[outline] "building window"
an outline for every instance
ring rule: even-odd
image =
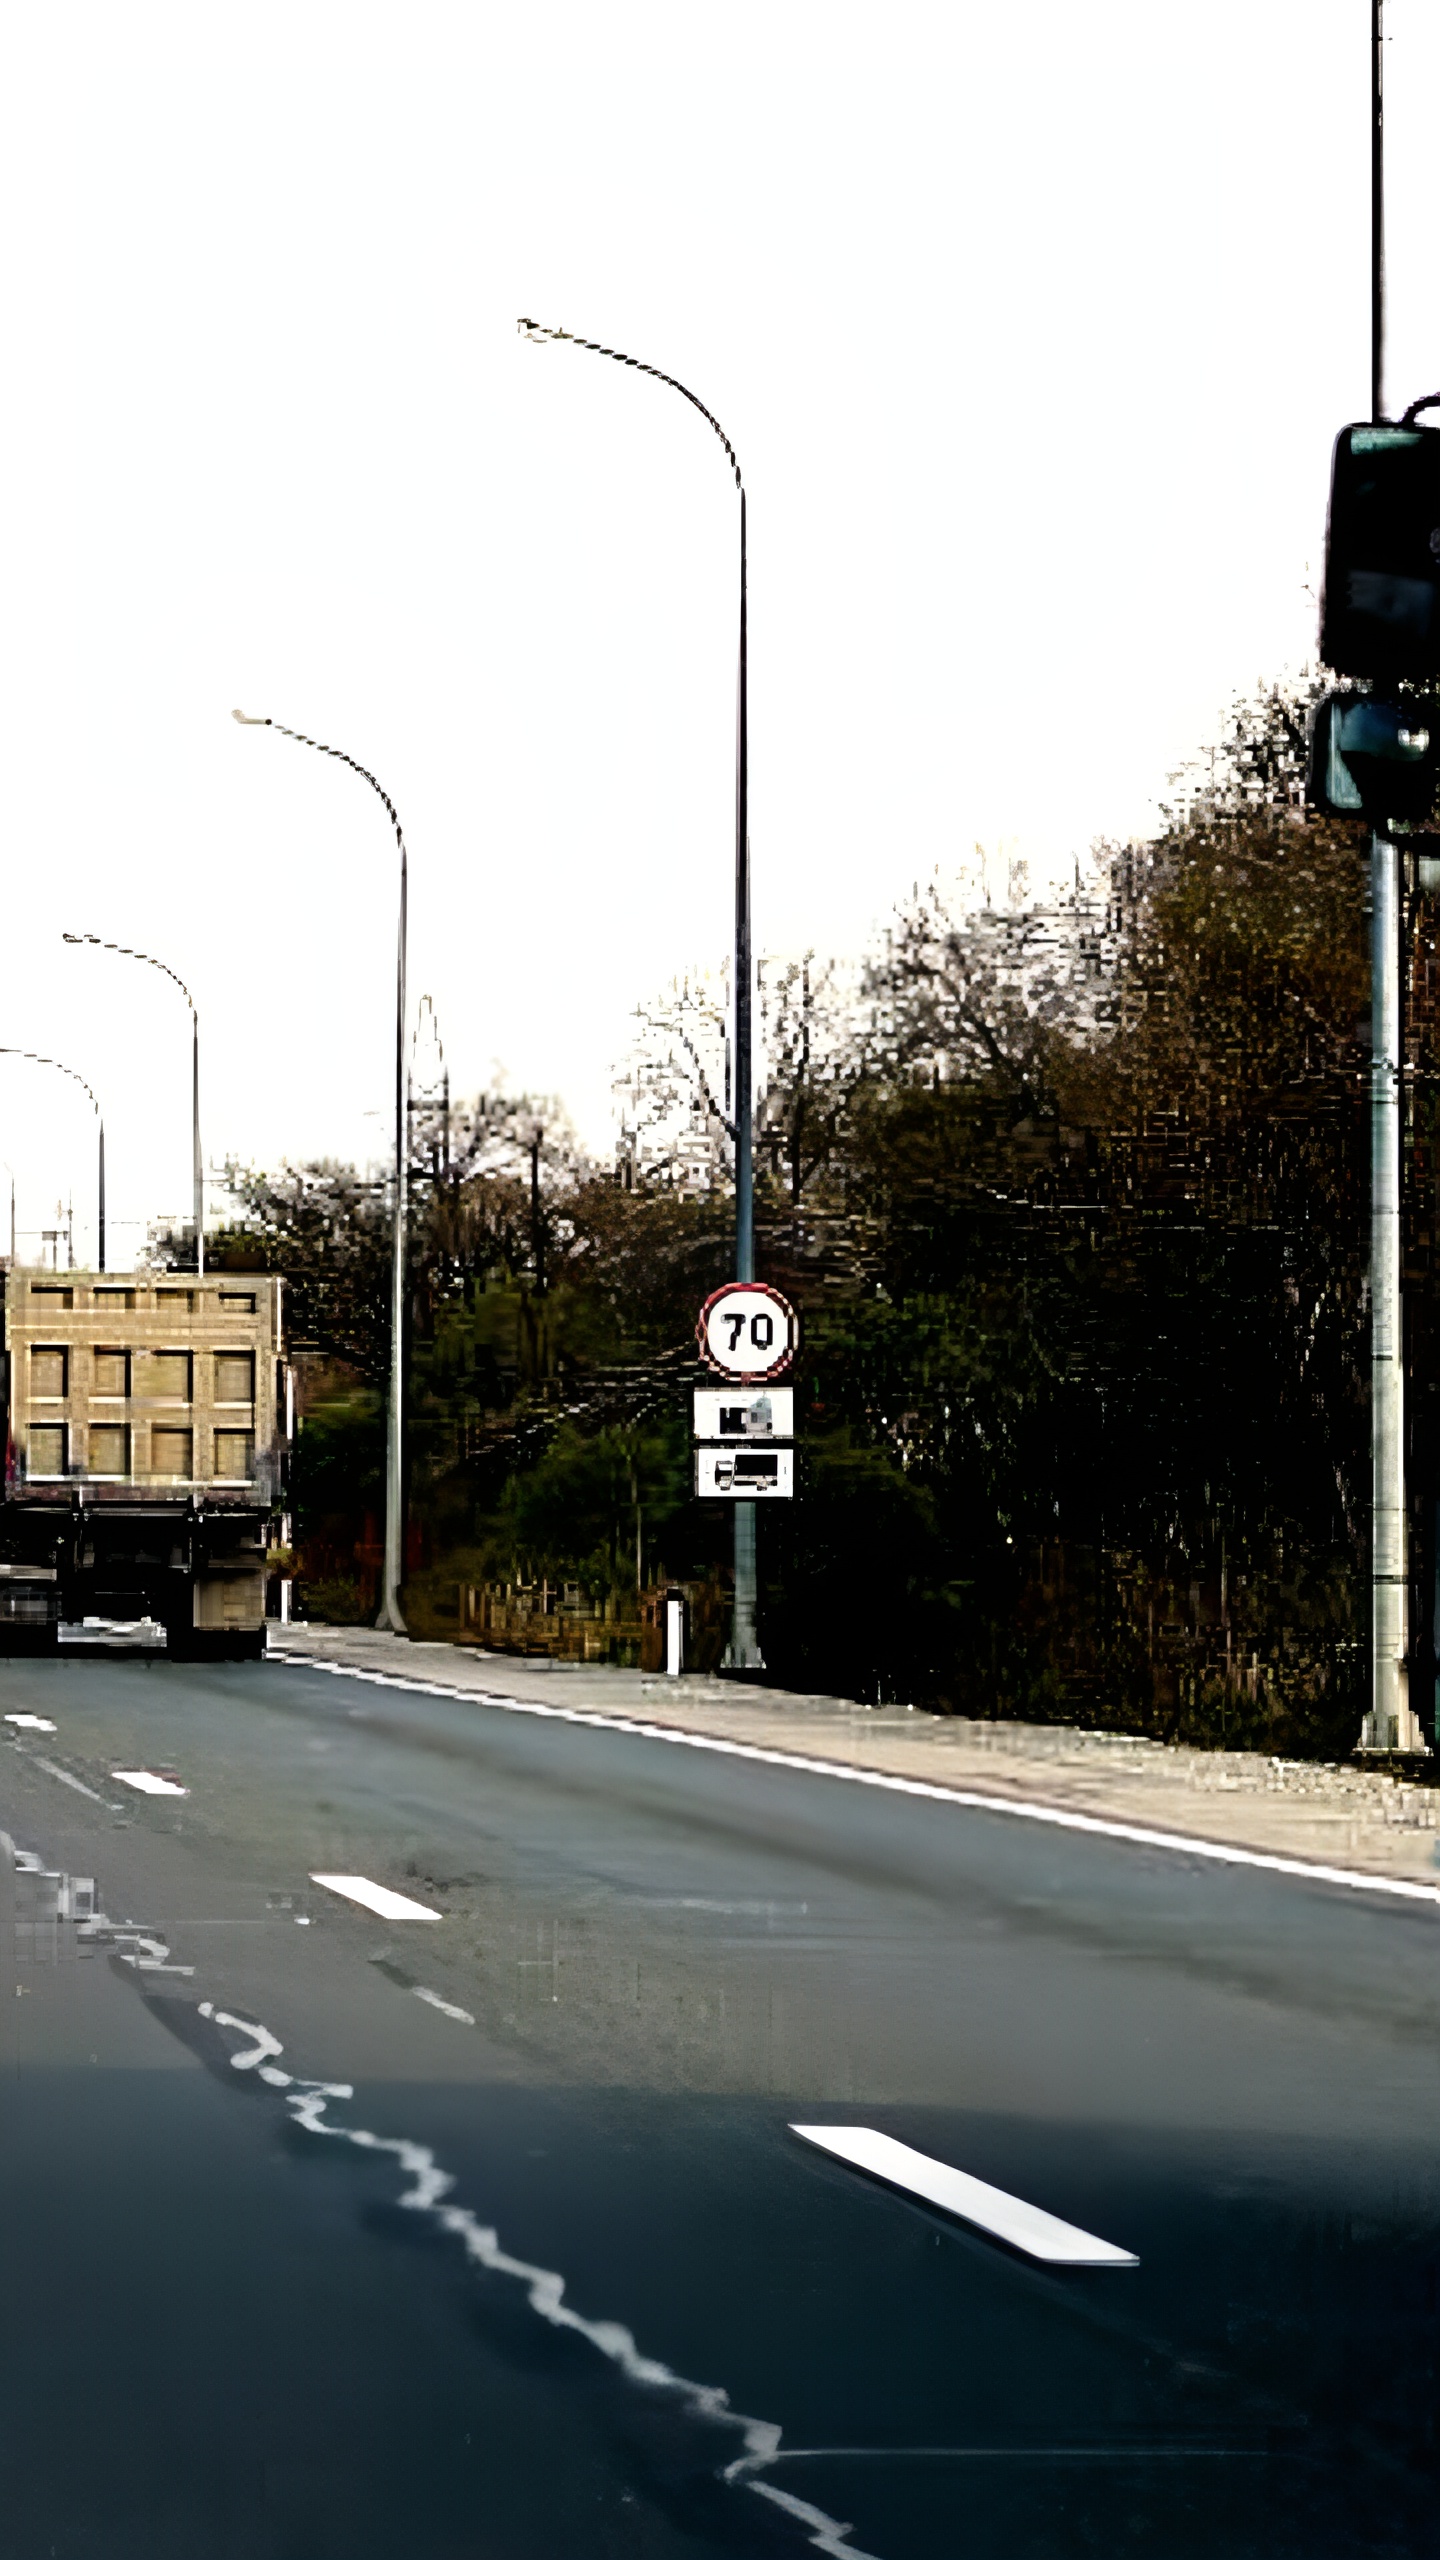
[[[182,1290],[168,1289],[157,1291],[157,1305],[170,1312],[193,1311],[195,1295],[194,1290]]]
[[[31,1425],[29,1436],[29,1472],[32,1477],[64,1477],[68,1470],[68,1427],[62,1424]]]
[[[216,1354],[215,1371],[215,1396],[217,1403],[236,1403],[253,1404],[255,1391],[255,1361],[253,1352],[224,1351]]]
[[[68,1392],[68,1352],[64,1347],[36,1346],[31,1348],[30,1391],[32,1398],[64,1398]]]
[[[91,1424],[90,1433],[90,1472],[93,1477],[128,1478],[130,1471],[130,1431],[124,1424]]]
[[[136,1294],[133,1288],[98,1286],[93,1291],[94,1302],[118,1309],[133,1310],[136,1302]]]
[[[236,1314],[255,1314],[257,1306],[257,1296],[253,1293],[243,1293],[229,1292],[222,1290],[219,1294],[219,1304],[222,1310]]]
[[[128,1397],[130,1390],[130,1354],[127,1350],[96,1347],[93,1354],[94,1370],[93,1392],[98,1396]]]
[[[252,1431],[217,1429],[215,1433],[215,1476],[219,1481],[248,1481],[253,1472],[254,1436]]]
[[[193,1432],[188,1426],[154,1425],[151,1434],[151,1477],[187,1481],[193,1478]]]
[[[190,1402],[192,1395],[192,1355],[187,1351],[155,1351],[151,1356],[151,1394],[158,1397]]]
[[[73,1287],[58,1285],[32,1283],[30,1293],[33,1300],[44,1300],[49,1308],[68,1311],[74,1306],[74,1294]]]

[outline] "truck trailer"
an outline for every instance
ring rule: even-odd
[[[5,1280],[5,1476],[0,1518],[0,1652],[54,1650],[62,1623],[155,1620],[178,1655],[257,1655],[264,1651],[268,1561],[284,1506],[295,1397],[282,1338],[282,1281],[275,1277],[142,1271],[128,1275],[10,1270]]]

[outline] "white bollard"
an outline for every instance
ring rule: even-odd
[[[665,1669],[667,1676],[680,1676],[684,1667],[684,1616],[685,1606],[683,1592],[671,1591],[665,1595]]]

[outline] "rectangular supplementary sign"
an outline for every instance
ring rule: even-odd
[[[697,1441],[727,1444],[786,1441],[794,1436],[794,1389],[763,1387],[694,1390],[694,1435]]]
[[[741,1500],[792,1499],[794,1490],[794,1451],[790,1446],[715,1447],[701,1445],[696,1450],[696,1493],[702,1497]]]

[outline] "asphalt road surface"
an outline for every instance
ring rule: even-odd
[[[274,1663],[201,1668],[95,1654],[0,1668],[0,1723],[0,2264],[6,2357],[0,2416],[0,2545],[8,2560],[656,2560],[814,2551],[903,2560],[1435,2553],[1440,2244],[1440,1910],[1061,1831],[724,1755]],[[799,2141],[793,2123],[873,2127],[1135,2255],[1138,2265],[1053,2268]],[[311,1879],[365,1877],[442,1916],[387,1919]]]

